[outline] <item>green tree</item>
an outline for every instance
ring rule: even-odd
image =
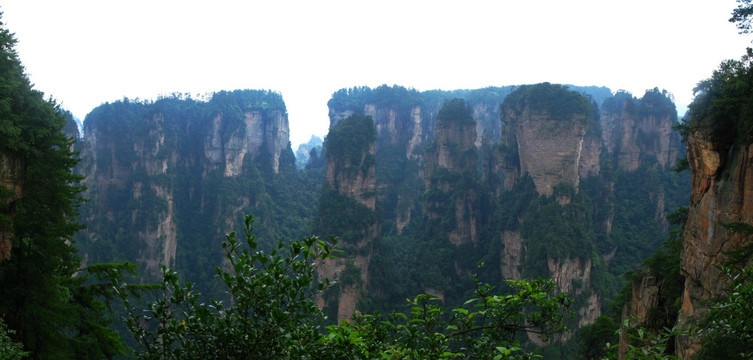
[[[74,276],[79,270],[79,260],[71,243],[72,234],[83,227],[75,221],[82,187],[76,184],[81,178],[73,173],[72,169],[78,161],[71,150],[73,141],[64,134],[66,116],[52,100],[46,100],[41,92],[34,90],[14,49],[16,39],[0,22],[0,139],[0,154],[21,164],[19,178],[21,182],[20,198],[8,205],[15,217],[4,219],[2,226],[14,234],[10,259],[0,263],[0,312],[9,329],[14,330],[10,337],[21,343],[32,359],[111,358],[122,349],[118,336],[106,327],[109,322],[104,316],[105,307],[98,297],[101,293],[88,285],[86,271],[80,276]],[[0,194],[10,192],[1,188]]]
[[[751,19],[753,16],[753,4],[751,4],[751,0],[737,0],[739,6],[732,11],[732,16],[728,21],[735,23],[741,34],[744,33],[746,34],[751,32]]]
[[[507,280],[507,286],[515,290],[507,295],[493,295],[491,286],[480,283],[474,279],[477,286],[474,297],[468,300],[460,307],[449,310],[437,305],[438,299],[428,294],[422,294],[407,300],[411,310],[408,314],[394,313],[389,316],[355,314],[352,321],[328,327],[329,332],[320,341],[324,346],[326,354],[333,355],[337,358],[364,359],[524,359],[538,358],[537,354],[524,350],[516,339],[525,332],[537,335],[546,340],[552,334],[566,330],[564,323],[571,300],[563,293],[552,295],[554,284],[551,280]]]
[[[0,358],[7,360],[18,360],[28,355],[28,352],[23,351],[23,347],[22,344],[13,341],[9,335],[15,334],[15,331],[8,329],[1,317],[0,319],[0,354]]]
[[[534,354],[523,350],[515,339],[526,331],[548,338],[550,334],[565,330],[564,323],[571,301],[566,294],[553,294],[554,283],[550,280],[508,281],[507,286],[515,290],[507,295],[492,295],[492,287],[477,282],[476,294],[461,307],[448,311],[437,305],[437,299],[425,293],[409,300],[410,314],[394,313],[388,316],[356,314],[352,320],[339,325],[322,326],[325,315],[315,304],[317,294],[335,285],[327,279],[316,280],[317,267],[334,255],[334,244],[312,237],[286,244],[280,241],[275,249],[268,253],[260,250],[251,225],[253,220],[250,216],[245,219],[245,242],[238,242],[235,232],[227,235],[224,244],[228,270],[216,269],[219,277],[231,298],[224,301],[203,299],[192,283],[180,282],[174,271],[165,268],[161,293],[144,307],[132,306],[127,283],[123,282],[117,271],[111,271],[113,287],[127,306],[127,325],[139,345],[135,355],[141,359],[226,359],[249,358],[288,359],[438,359],[442,358],[521,359],[533,358]]]
[[[694,91],[696,97],[689,107],[690,120],[683,124],[678,124],[677,128],[686,140],[692,131],[722,143],[731,143],[735,141],[749,145],[753,140],[753,110],[749,105],[753,100],[753,49],[748,48],[746,54],[739,60],[727,60],[721,63],[720,67],[712,73],[712,77],[699,82]]]
[[[325,316],[315,305],[315,295],[332,286],[327,279],[319,283],[315,282],[316,272],[319,265],[334,253],[333,245],[314,236],[285,245],[281,240],[271,252],[261,250],[251,227],[254,218],[247,216],[244,229],[245,241],[239,241],[234,233],[228,234],[223,244],[229,270],[217,269],[217,274],[230,297],[224,301],[211,299],[206,302],[191,282],[180,282],[175,271],[163,267],[162,289],[157,298],[142,310],[132,305],[127,284],[117,278],[118,272],[111,272],[113,287],[126,305],[126,322],[138,345],[136,353],[138,359],[246,359],[250,358],[279,359],[305,358],[318,339],[319,329]]]
[[[736,271],[726,266],[725,271],[732,281],[725,295],[721,297],[720,301],[709,309],[708,314],[702,322],[700,331],[702,347],[697,356],[698,359],[753,359],[753,308],[749,305],[753,304],[753,268],[749,267]]]

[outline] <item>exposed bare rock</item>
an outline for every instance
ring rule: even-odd
[[[457,246],[470,242],[478,245],[479,239],[479,232],[477,226],[477,218],[476,214],[478,211],[475,207],[477,194],[473,191],[469,191],[463,196],[457,197],[455,205],[455,215],[456,227],[447,235],[450,242]]]
[[[289,136],[289,131],[287,117],[280,110],[272,111],[270,118],[265,119],[262,111],[256,110],[245,112],[242,126],[232,133],[227,141],[223,143],[223,152],[225,156],[225,176],[238,176],[241,172],[244,159],[247,155],[256,156],[265,144],[265,149],[272,157],[272,165],[275,173],[279,171],[279,160],[283,147],[288,146]],[[212,150],[206,155],[210,161],[216,156],[215,137],[218,130],[214,130],[211,139],[205,144],[211,144]],[[216,119],[215,124],[219,125]]]
[[[411,111],[411,122],[413,126],[411,137],[408,143],[407,150],[407,154],[406,154],[408,158],[416,158],[420,155],[417,154],[417,150],[422,143],[422,140],[425,136],[422,129],[423,129],[422,123],[423,119],[420,107],[414,107]]]
[[[514,140],[507,142],[517,147],[520,174],[529,173],[533,179],[538,193],[544,195],[551,195],[556,184],[563,182],[571,184],[577,188],[579,181],[579,163],[583,146],[584,138],[587,128],[585,113],[574,114],[567,119],[554,118],[546,111],[527,107],[517,114],[508,108],[503,114],[503,121],[513,128],[508,132],[515,132]]]
[[[569,258],[563,260],[559,259],[548,258],[546,263],[551,274],[551,278],[555,282],[557,291],[561,291],[569,294],[572,296],[576,296],[586,293],[587,297],[585,302],[577,304],[578,320],[579,327],[589,325],[593,323],[597,317],[601,315],[601,298],[596,294],[591,286],[591,276],[592,264],[591,259]],[[554,341],[566,341],[574,335],[573,330],[555,337]]]
[[[720,294],[729,282],[720,266],[730,259],[729,253],[750,244],[750,239],[723,227],[724,224],[741,222],[749,224],[753,223],[753,145],[733,145],[732,139],[713,136],[696,131],[690,135],[687,143],[689,164],[692,175],[691,205],[683,234],[683,248],[681,256],[681,270],[686,279],[682,299],[681,311],[678,324],[685,327],[693,317],[705,315],[709,301]],[[687,360],[697,351],[698,345],[690,337],[678,337],[676,344],[679,357]]]
[[[371,166],[366,165],[367,159],[374,156],[375,150],[375,146],[373,143],[367,146],[367,151],[361,154],[359,161],[355,163],[347,159],[340,161],[336,160],[327,162],[327,170],[326,175],[328,184],[330,188],[357,201],[370,209],[374,209],[376,205],[376,186],[375,167],[372,162]]]
[[[502,277],[507,279],[520,280],[520,271],[519,267],[521,262],[522,252],[523,240],[519,231],[504,231],[501,235],[501,240],[504,246],[500,264]]]
[[[458,188],[458,184],[443,178],[432,179],[432,173],[441,172],[463,176],[476,173],[478,157],[475,143],[476,139],[476,123],[472,117],[470,109],[463,100],[454,100],[445,105],[438,116],[435,139],[425,157],[425,182],[427,191],[434,189],[447,194],[454,193],[459,189],[463,191],[444,201],[455,201],[448,206],[454,206],[455,226],[448,234],[449,241],[457,246],[467,243],[478,244],[479,240],[478,221],[477,194],[474,189],[464,189]],[[437,218],[444,214],[431,213],[432,206],[427,206],[428,217]]]
[[[627,302],[623,308],[621,317],[628,320],[637,319],[645,320],[649,318],[650,311],[659,304],[660,287],[655,276],[646,275],[642,277],[640,281],[631,281],[631,301]],[[620,331],[619,338],[618,359],[624,359],[628,350],[629,340],[625,331]],[[625,328],[622,324],[620,328]]]
[[[337,301],[337,318],[338,322],[348,319],[355,313],[358,302],[361,299],[364,286],[368,284],[369,278],[368,270],[371,258],[371,252],[363,254],[359,254],[353,257],[345,258],[329,259],[319,267],[317,273],[320,278],[326,278],[332,280],[340,280],[341,276],[347,265],[355,266],[360,269],[361,281],[351,284],[340,284],[340,292]],[[318,307],[322,308],[327,305],[322,295],[316,298]],[[365,247],[369,245],[373,238],[366,238],[361,241],[360,246]],[[375,230],[376,229],[372,229],[372,234]]]
[[[642,99],[636,99],[624,93],[620,93],[604,104],[601,118],[602,140],[608,153],[616,159],[616,167],[630,171],[634,171],[644,162],[648,159],[655,159],[662,167],[673,166],[682,149],[679,135],[674,132],[673,127],[677,119],[676,109],[669,99],[657,90],[653,90],[646,93]]]
[[[580,154],[578,174],[581,179],[590,176],[597,176],[600,172],[600,164],[602,145],[601,139],[596,132],[588,131],[584,137],[582,145],[582,149]]]
[[[372,117],[355,114],[350,117],[341,120],[334,124],[326,143],[327,149],[327,166],[326,177],[328,189],[353,200],[373,212],[376,207],[376,163],[374,159],[376,148],[374,132],[368,138],[367,143],[361,143],[351,138],[354,132],[375,131],[376,127]],[[339,280],[348,266],[355,266],[360,272],[361,278],[359,283],[343,285],[340,289],[336,307],[338,320],[350,318],[356,310],[356,306],[362,295],[363,287],[369,283],[369,266],[371,259],[373,242],[379,234],[379,223],[371,223],[364,229],[356,229],[363,232],[361,237],[339,244],[350,256],[323,263],[318,272],[318,276]],[[377,108],[369,106],[367,110],[372,113],[377,112]],[[321,297],[318,301],[320,306],[328,305]],[[332,229],[341,232],[355,229]],[[347,212],[349,209],[340,209]],[[391,113],[387,112],[389,118]]]
[[[174,267],[177,248],[177,236],[173,200],[173,195],[164,188],[153,184],[152,189],[158,198],[165,202],[167,207],[166,211],[160,213],[156,219],[150,219],[149,223],[146,228],[142,229],[137,233],[141,240],[146,246],[140,252],[141,258],[138,260],[145,265],[145,271],[154,278],[158,278],[161,273],[161,266]]]
[[[93,200],[84,206],[82,222],[89,224],[83,240],[89,243],[106,242],[93,247],[116,248],[117,254],[86,254],[94,261],[111,261],[109,257],[127,257],[143,266],[150,281],[161,277],[160,265],[176,266],[176,256],[182,247],[177,234],[182,233],[181,239],[196,236],[195,231],[200,228],[206,239],[221,238],[223,231],[237,228],[235,222],[259,202],[246,192],[256,190],[239,186],[241,176],[250,174],[260,176],[257,164],[270,164],[273,173],[278,173],[283,151],[289,149],[289,133],[287,116],[280,96],[269,92],[249,90],[215,94],[216,98],[207,103],[170,99],[149,103],[132,103],[127,101],[103,105],[91,113],[84,125],[84,134],[80,143],[82,160],[76,171],[85,176],[84,184],[89,188],[84,196]],[[221,187],[239,189],[242,193],[231,199],[217,197]],[[218,226],[213,230],[192,224],[199,217]],[[192,239],[191,250],[206,245]]]
[[[476,147],[480,148],[482,145],[484,137],[488,138],[494,144],[499,143],[501,127],[499,119],[500,119],[500,108],[498,103],[480,102],[472,103],[472,115],[476,122],[476,133],[477,135],[475,143]]]
[[[549,258],[547,260],[547,265],[552,277],[560,292],[561,291],[568,293],[580,292],[583,289],[577,289],[573,287],[573,281],[581,282],[584,284],[590,284],[592,264],[590,259],[584,260],[576,258],[576,259],[569,258],[564,260]]]

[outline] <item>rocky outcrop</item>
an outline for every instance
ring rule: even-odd
[[[673,153],[669,133],[671,116],[662,117],[658,107],[645,106],[647,117],[628,117],[630,111],[605,112],[607,118],[600,118],[597,103],[565,86],[541,84],[529,86],[448,92],[437,91],[421,92],[394,87],[344,89],[335,93],[329,103],[330,134],[347,119],[356,114],[368,115],[373,119],[376,135],[374,147],[364,151],[362,145],[351,145],[351,159],[328,159],[327,175],[328,187],[368,208],[375,210],[377,228],[358,231],[359,238],[345,252],[353,255],[332,265],[330,274],[336,277],[351,263],[361,269],[364,283],[371,281],[373,288],[362,288],[386,297],[391,285],[370,280],[370,274],[384,275],[389,270],[365,268],[403,261],[419,261],[420,265],[402,268],[411,271],[396,288],[409,293],[424,290],[450,301],[458,295],[450,292],[448,283],[457,282],[475,271],[473,266],[478,259],[495,259],[495,275],[507,279],[518,279],[531,270],[524,268],[545,249],[554,248],[535,239],[526,239],[522,229],[526,226],[530,235],[531,223],[523,224],[524,217],[556,192],[558,208],[548,216],[555,219],[566,211],[589,212],[588,216],[567,218],[566,223],[577,222],[588,230],[574,237],[603,239],[606,244],[572,241],[576,249],[563,247],[564,252],[552,251],[535,274],[550,274],[556,283],[558,291],[565,291],[579,299],[576,310],[578,327],[589,324],[602,312],[603,300],[592,283],[592,273],[601,277],[611,261],[623,267],[626,262],[622,247],[609,237],[614,216],[624,215],[614,208],[616,159],[621,156],[629,171],[645,161],[665,167],[672,162]],[[672,203],[661,188],[643,189],[657,206],[650,220],[663,221],[665,203]],[[354,299],[363,293],[343,287],[337,307],[340,319],[353,309]],[[443,109],[454,102],[453,98],[462,99],[467,107],[467,117],[442,118]],[[370,242],[394,244],[395,250],[367,246]],[[371,171],[363,154],[373,155],[376,165]],[[585,196],[579,187],[586,179],[589,187]],[[633,149],[621,143],[644,141]],[[508,199],[507,207],[498,208],[500,199]],[[573,208],[565,208],[577,200],[582,202]],[[396,253],[406,258],[393,259]],[[514,188],[526,194],[515,194]],[[625,155],[617,155],[624,147]]]
[[[368,145],[366,151],[359,155],[357,161],[351,161],[351,159],[338,159],[327,162],[327,170],[326,175],[329,188],[356,201],[373,210],[376,205],[376,186],[375,167],[373,161],[375,150],[374,143]]]
[[[476,189],[467,185],[467,181],[458,181],[459,178],[467,179],[477,173],[478,152],[476,146],[476,123],[471,114],[471,109],[463,100],[455,99],[445,104],[438,114],[435,139],[425,156],[425,181],[427,192],[435,191],[443,193],[442,199],[433,199],[425,206],[428,216],[432,218],[439,218],[443,216],[454,216],[454,226],[447,234],[449,241],[456,246],[468,243],[478,244],[479,239],[477,199],[478,195]],[[448,207],[454,211],[446,211]]]
[[[252,211],[264,194],[256,194],[263,183],[260,172],[279,173],[284,150],[290,151],[287,116],[280,95],[265,91],[220,92],[208,102],[168,98],[151,103],[123,102],[102,105],[90,113],[84,125],[84,133],[79,145],[82,161],[76,171],[85,176],[86,197],[92,199],[82,207],[82,220],[89,228],[76,240],[87,248],[112,250],[91,250],[85,257],[94,261],[128,260],[138,262],[150,279],[160,278],[162,265],[175,267],[178,254],[185,248],[179,240],[194,237],[221,238],[223,231],[236,228],[236,221]],[[189,252],[205,245],[193,243]],[[229,189],[236,192],[231,196],[221,195]],[[241,186],[241,182],[253,182],[254,186]]]
[[[556,286],[555,292],[565,292],[573,298],[582,297],[584,301],[576,302],[572,310],[577,311],[578,327],[582,327],[593,323],[597,317],[601,315],[601,300],[598,294],[594,292],[591,286],[591,276],[592,264],[590,259],[585,260],[569,258],[563,259],[555,259],[551,257],[547,259],[547,267]],[[575,333],[573,330],[567,332],[555,335],[548,343],[564,342],[572,338]],[[547,344],[537,334],[529,332],[527,335],[530,341],[539,346],[543,346]]]
[[[640,319],[644,321],[648,319],[651,311],[658,305],[661,289],[656,277],[651,275],[644,275],[637,281],[631,281],[631,300],[622,308],[621,319],[629,321],[629,324],[633,325],[634,319]],[[630,341],[626,331],[620,331],[619,336],[618,359],[625,359]],[[624,324],[621,323],[621,330],[626,330]]]
[[[598,176],[600,172],[600,163],[601,159],[602,143],[599,132],[591,128],[590,127],[583,139],[583,143],[579,161],[578,160],[579,169],[578,167],[579,178],[582,179],[591,176]]]
[[[580,95],[550,84],[538,84],[518,92],[515,98],[505,102],[502,109],[502,144],[513,158],[506,163],[516,165],[513,170],[508,170],[507,178],[515,172],[519,176],[528,174],[532,177],[538,193],[542,195],[552,195],[554,186],[562,182],[578,187],[580,176],[580,161],[582,156],[590,111],[585,99]],[[561,97],[566,104],[557,105],[559,110],[554,110],[545,102],[541,102],[542,98]],[[589,138],[588,149],[593,154],[593,145]],[[595,162],[591,153],[587,158],[591,164]]]
[[[511,231],[507,230],[502,232],[501,237],[503,248],[501,256],[500,269],[503,278],[507,279],[520,280],[520,265],[522,253],[523,240],[519,231]]]
[[[336,211],[345,213],[336,216],[352,216],[356,213],[362,214],[372,214],[376,209],[376,163],[375,159],[377,126],[371,116],[353,114],[347,118],[334,121],[326,142],[326,173],[327,189],[322,196],[321,203],[339,202]],[[350,218],[340,228],[333,228],[325,224],[315,225],[316,231],[323,232],[320,236],[344,236],[339,246],[349,255],[323,263],[317,274],[322,278],[336,279],[340,281],[339,295],[334,300],[337,304],[328,304],[321,296],[318,300],[320,307],[328,306],[336,311],[338,321],[352,317],[363,290],[369,281],[369,269],[374,241],[378,235],[380,230],[375,217],[373,222],[361,225],[350,225],[365,220]],[[395,122],[394,113],[386,112],[387,124]],[[356,271],[361,275],[357,282],[353,278],[353,274],[347,274],[348,271]],[[327,223],[330,219],[320,218],[320,223]],[[370,112],[377,111],[373,107]]]
[[[275,173],[279,172],[279,163],[282,150],[288,145],[289,137],[289,131],[287,117],[281,110],[270,111],[264,119],[264,114],[260,109],[244,112],[243,124],[228,136],[223,131],[224,126],[222,114],[217,114],[212,121],[211,135],[205,143],[205,156],[210,163],[224,165],[224,175],[228,177],[237,176],[241,173],[244,159],[248,156],[255,156],[263,150],[271,156],[271,163]],[[225,136],[226,140],[221,137]]]
[[[602,139],[608,154],[616,161],[616,168],[620,168],[630,171],[634,171],[643,163],[647,161],[655,161],[663,167],[673,166],[676,160],[682,151],[682,146],[679,135],[672,129],[677,120],[676,108],[666,95],[655,89],[647,92],[641,99],[637,99],[626,93],[619,93],[614,97],[607,100],[602,108],[601,124],[602,130]]]
[[[484,138],[490,139],[491,143],[494,144],[498,143],[501,136],[500,113],[500,109],[499,104],[487,102],[477,102],[472,104],[472,115],[476,122],[476,139],[474,143],[477,148],[481,148]]]
[[[584,294],[586,300],[575,305],[578,315],[578,326],[581,327],[593,323],[597,317],[601,315],[601,300],[599,296],[593,289],[591,285],[591,279],[592,263],[591,259],[567,258],[563,260],[559,259],[547,258],[547,265],[552,279],[557,286],[558,291],[566,292],[575,298]]]
[[[679,326],[685,326],[695,317],[701,316],[706,313],[709,300],[722,293],[730,281],[719,267],[730,260],[730,253],[750,244],[750,237],[724,228],[724,224],[737,223],[753,224],[753,145],[742,145],[734,143],[731,136],[712,135],[701,130],[696,130],[690,134],[687,142],[688,160],[692,176],[691,204],[687,221],[682,234],[683,246],[681,257],[681,270],[686,279],[682,299],[681,312],[678,320]],[[678,355],[684,359],[690,358],[697,349],[697,345],[692,338],[686,336],[677,338],[676,346]]]

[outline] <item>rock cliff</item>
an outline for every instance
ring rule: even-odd
[[[673,126],[677,121],[677,114],[674,106],[666,95],[655,89],[647,92],[641,99],[637,99],[626,93],[618,93],[613,98],[607,99],[602,107],[602,139],[608,154],[616,161],[616,166],[634,172],[643,163],[656,161],[662,166],[673,166],[679,155],[683,152],[679,134],[673,131]]]
[[[671,184],[682,183],[666,171],[673,158],[671,124],[675,117],[646,105],[648,115],[637,122],[619,110],[602,117],[596,99],[610,98],[600,92],[590,97],[561,85],[542,85],[445,92],[439,91],[419,92],[396,87],[342,89],[330,101],[331,136],[341,123],[356,113],[371,116],[376,134],[373,150],[353,145],[354,161],[328,161],[328,186],[367,209],[359,230],[346,232],[358,245],[345,252],[356,252],[349,260],[341,262],[331,274],[338,277],[352,263],[361,271],[360,307],[366,311],[389,310],[417,292],[428,292],[451,304],[467,289],[468,275],[479,272],[494,279],[515,279],[532,276],[547,276],[554,279],[559,289],[578,299],[573,327],[589,324],[602,312],[606,300],[615,294],[603,284],[617,281],[626,266],[636,265],[664,239],[666,228],[663,218],[668,208],[676,207],[677,190]],[[621,148],[637,152],[638,168],[615,155]],[[460,116],[442,117],[455,102],[464,104]],[[363,167],[363,154],[374,154],[375,168]],[[656,173],[651,179],[639,184],[630,177]],[[343,303],[353,304],[352,290],[342,291]],[[346,204],[326,215],[320,206],[320,217],[336,216]],[[493,265],[480,270],[475,267],[479,259]],[[650,229],[636,235],[635,224]],[[636,236],[645,237],[644,244],[634,244]],[[651,203],[640,209],[635,208],[645,200]],[[631,136],[622,136],[623,129],[630,130]],[[545,210],[547,215],[534,215]]]
[[[687,142],[688,160],[692,176],[691,204],[686,224],[682,234],[683,246],[681,257],[681,270],[686,279],[682,297],[681,312],[678,320],[679,326],[685,326],[695,317],[705,314],[710,300],[722,292],[729,282],[720,267],[731,259],[729,254],[750,244],[750,238],[725,228],[725,224],[742,222],[748,224],[753,223],[753,145],[745,145],[734,142],[733,134],[712,134],[702,129],[696,129],[690,135]],[[697,344],[690,337],[678,337],[677,342],[677,353],[682,359],[690,358],[697,349]]]
[[[374,215],[376,208],[376,176],[375,145],[377,130],[372,116],[353,114],[345,118],[335,120],[325,141],[326,155],[326,189],[322,194],[319,206],[319,217],[313,231],[320,236],[336,236],[342,241],[338,246],[346,252],[346,256],[324,263],[317,272],[320,277],[339,280],[340,286],[335,297],[320,297],[318,301],[319,305],[328,309],[331,316],[341,320],[351,317],[355,310],[364,288],[369,282],[369,268],[374,241],[379,234],[378,220]],[[329,216],[336,213],[338,218],[337,224],[333,224]]]
[[[506,135],[502,142],[517,158],[512,161],[518,166],[513,170],[508,170],[508,177],[512,177],[512,173],[521,175],[528,174],[532,177],[538,194],[551,196],[554,186],[562,182],[568,183],[577,188],[580,177],[580,163],[591,110],[583,97],[564,88],[550,89],[555,85],[537,85],[527,89],[518,97],[503,104],[502,122],[505,128],[502,133]],[[571,102],[556,105],[556,110],[547,106],[542,106],[541,97],[559,97],[570,96]]]
[[[479,215],[477,189],[473,186],[468,186],[468,177],[477,173],[478,152],[476,146],[476,138],[477,122],[473,119],[471,108],[462,100],[456,99],[448,102],[443,106],[437,116],[435,140],[429,147],[425,156],[425,162],[424,171],[427,175],[425,179],[427,192],[433,192],[442,193],[441,200],[435,196],[426,200],[431,203],[425,205],[427,215],[431,218],[439,218],[452,215],[455,225],[447,234],[449,241],[456,246],[470,243],[478,245],[479,239],[479,231],[478,227]],[[451,209],[448,213],[447,208]]]
[[[102,105],[87,116],[84,125],[84,133],[79,145],[82,159],[78,171],[85,176],[88,189],[84,196],[93,199],[82,208],[82,220],[89,228],[77,238],[87,257],[94,261],[128,260],[138,262],[151,279],[159,278],[161,266],[193,268],[190,258],[199,250],[220,258],[217,247],[208,245],[221,239],[222,232],[233,230],[237,221],[247,213],[259,214],[258,209],[265,200],[262,190],[266,181],[270,187],[272,179],[293,159],[281,160],[290,149],[287,116],[280,95],[271,92],[247,90],[217,93],[208,103],[188,99],[168,98],[152,102],[135,102],[125,101]],[[178,261],[181,253],[189,257]],[[267,228],[265,223],[256,228]],[[209,275],[212,265],[207,265]]]

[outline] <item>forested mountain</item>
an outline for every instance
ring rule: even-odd
[[[146,359],[307,358],[311,359],[438,358],[529,358],[564,359],[640,358],[747,359],[753,357],[753,243],[753,111],[753,49],[739,60],[726,60],[710,79],[700,82],[686,119],[679,122],[671,95],[656,88],[638,96],[601,87],[580,87],[546,83],[467,90],[421,92],[399,86],[361,87],[337,90],[329,101],[330,129],[324,141],[314,138],[294,155],[289,142],[287,113],[281,94],[264,90],[221,91],[202,101],[177,96],[142,102],[125,99],[98,106],[86,117],[81,135],[71,114],[33,88],[14,49],[15,37],[0,26],[0,359],[109,359],[130,355]],[[743,0],[731,19],[743,32],[750,32],[751,0]],[[131,331],[134,351],[130,353],[115,329]]]
[[[312,232],[321,237],[338,236],[345,255],[319,269],[319,276],[340,280],[340,287],[318,299],[332,318],[346,319],[357,309],[390,311],[402,307],[404,299],[425,291],[452,305],[474,292],[470,274],[478,273],[484,281],[502,286],[504,280],[541,276],[554,279],[558,288],[577,298],[573,328],[593,322],[622,285],[621,274],[634,268],[662,242],[669,228],[664,215],[687,203],[688,176],[670,171],[682,151],[678,134],[672,131],[677,111],[667,95],[654,88],[639,98],[605,89],[543,84],[470,90],[421,92],[397,86],[337,90],[329,102],[331,125],[322,153],[314,152],[308,166],[298,171],[288,140],[287,114],[279,93],[250,90],[216,93],[208,102],[171,98],[148,102],[124,100],[99,106],[86,117],[80,147],[82,160],[78,168],[88,188],[81,221],[89,227],[76,236],[86,262],[130,260],[140,265],[147,279],[157,280],[162,264],[176,269],[188,279],[206,285],[220,263],[222,234],[236,228],[245,214],[257,216],[256,234],[270,246],[277,239],[298,239]]]
[[[77,169],[86,179],[88,202],[81,208],[82,220],[88,227],[76,238],[87,262],[130,260],[140,265],[149,280],[160,279],[160,265],[181,270],[189,279],[204,283],[214,275],[223,253],[219,245],[225,233],[236,228],[248,213],[259,218],[256,228],[259,236],[269,239],[296,239],[308,234],[316,200],[315,193],[321,178],[315,171],[296,171],[294,158],[288,139],[289,130],[286,110],[280,94],[267,91],[241,90],[217,93],[207,102],[175,98],[166,98],[151,102],[119,101],[98,106],[85,118],[83,140],[78,143],[83,160]]]
[[[664,216],[687,203],[689,176],[671,170],[683,152],[679,134],[671,130],[677,119],[675,106],[666,94],[654,88],[639,98],[620,92],[598,104],[586,90],[546,84],[450,92],[419,92],[399,87],[358,88],[338,90],[329,103],[331,126],[327,141],[327,183],[320,199],[314,234],[341,236],[346,254],[323,273],[342,278],[341,294],[327,298],[328,310],[344,319],[356,309],[389,311],[417,292],[427,292],[451,304],[461,300],[474,290],[470,275],[478,272],[485,281],[500,285],[503,280],[541,276],[555,279],[559,288],[577,299],[573,328],[591,323],[602,312],[624,283],[620,275],[638,266],[666,237],[669,226]]]

